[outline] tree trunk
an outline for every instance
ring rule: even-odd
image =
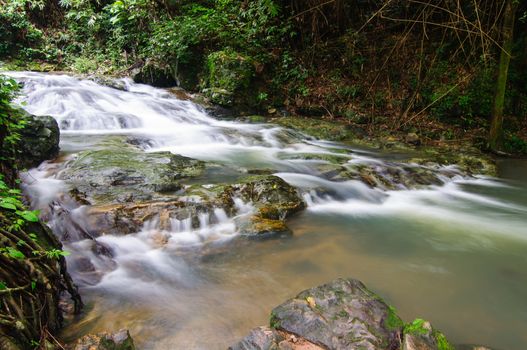
[[[502,150],[503,145],[503,130],[502,126],[503,122],[504,105],[507,80],[509,67],[512,51],[515,14],[518,4],[518,0],[506,0],[502,30],[502,46],[498,70],[495,94],[493,103],[492,116],[489,138],[489,146],[491,150],[496,151]]]

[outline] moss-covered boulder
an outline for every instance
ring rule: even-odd
[[[271,175],[254,175],[243,180],[238,184],[229,186],[225,191],[231,192],[231,196],[238,196],[246,202],[251,202],[256,206],[259,215],[263,218],[274,220],[282,220],[304,209],[306,205],[299,195],[295,188],[279,177]]]
[[[206,75],[204,81],[204,87],[202,91],[206,96],[210,98],[212,102],[225,106],[231,106],[236,103],[236,95],[243,90],[248,88],[255,73],[255,69],[251,58],[231,50],[223,50],[210,53],[206,60]]]
[[[399,335],[404,324],[388,305],[377,295],[368,289],[360,281],[352,279],[338,279],[330,283],[304,291],[272,310],[270,323],[271,327],[297,335],[313,343],[328,349],[398,349],[400,344]]]
[[[53,159],[58,155],[59,149],[59,145],[60,131],[57,123],[55,119],[49,116],[34,116],[20,109],[20,117],[25,123],[24,128],[19,131],[21,138],[18,147],[20,154],[17,161],[20,166],[30,168],[38,165],[45,160]]]
[[[182,188],[179,179],[197,176],[204,170],[204,162],[166,152],[146,153],[130,147],[123,147],[119,149],[94,150],[81,152],[66,165],[66,169],[61,173],[60,178],[64,180],[76,190],[76,197],[81,197],[86,201],[92,204],[99,204],[118,203],[149,200],[162,196],[163,193],[176,191]]]

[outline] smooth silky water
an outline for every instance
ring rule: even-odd
[[[341,277],[357,277],[396,307],[406,322],[418,317],[429,320],[455,344],[480,343],[500,349],[523,350],[527,348],[527,161],[521,160],[499,162],[500,178],[445,178],[443,186],[431,186],[417,190],[384,191],[369,188],[358,181],[332,182],[321,178],[313,160],[290,159],[299,153],[340,155],[352,162],[395,165],[404,155],[378,153],[313,139],[276,126],[215,120],[191,102],[178,100],[166,91],[121,80],[122,91],[66,76],[31,73],[9,73],[25,84],[20,101],[29,112],[39,115],[53,115],[61,127],[62,158],[29,171],[23,179],[34,208],[40,208],[52,227],[60,224],[55,206],[69,207],[68,216],[82,219],[83,209],[61,202],[68,186],[55,177],[66,160],[81,150],[105,148],[112,139],[132,136],[147,140],[143,145],[146,152],[167,151],[199,159],[227,164],[233,169],[270,169],[302,192],[308,204],[307,210],[287,222],[294,232],[293,237],[260,241],[238,239],[232,220],[219,210],[214,213],[217,223],[193,229],[184,220],[173,224],[170,239],[166,245],[155,244],[148,235],[157,229],[155,220],[146,223],[139,233],[123,236],[104,235],[96,239],[113,249],[113,259],[95,255],[88,249],[86,240],[70,241],[64,245],[73,257],[84,256],[100,269],[103,279],[95,284],[87,283],[73,267],[71,272],[79,285],[87,306],[83,314],[66,327],[62,336],[67,341],[86,333],[129,328],[140,349],[223,349],[245,335],[253,327],[267,324],[271,309],[302,290]],[[235,172],[210,175],[210,181],[224,181],[237,177]],[[324,188],[333,195],[318,196],[309,191],[313,187]],[[251,206],[240,202],[240,210],[251,211]]]

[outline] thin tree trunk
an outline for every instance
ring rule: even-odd
[[[491,150],[498,151],[502,149],[503,145],[503,129],[502,127],[503,121],[505,94],[509,67],[512,51],[515,14],[518,4],[517,0],[507,0],[505,7],[502,31],[502,39],[503,46],[501,51],[494,99],[493,103],[492,116],[489,138],[489,146]]]

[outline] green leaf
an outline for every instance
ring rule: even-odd
[[[9,209],[16,210],[17,208],[16,206],[11,203],[1,202],[0,203],[0,207],[7,209]]]
[[[36,286],[36,282],[35,281],[31,281],[31,289],[34,290],[35,290]]]
[[[25,255],[20,251],[16,249],[11,247],[8,247],[6,248],[8,256],[15,259],[24,259],[25,257]]]
[[[39,218],[38,217],[38,211],[17,211],[16,214],[20,216],[27,221],[32,222],[38,222]]]
[[[7,287],[5,283],[1,281],[0,282],[0,290],[4,290],[8,288]]]

